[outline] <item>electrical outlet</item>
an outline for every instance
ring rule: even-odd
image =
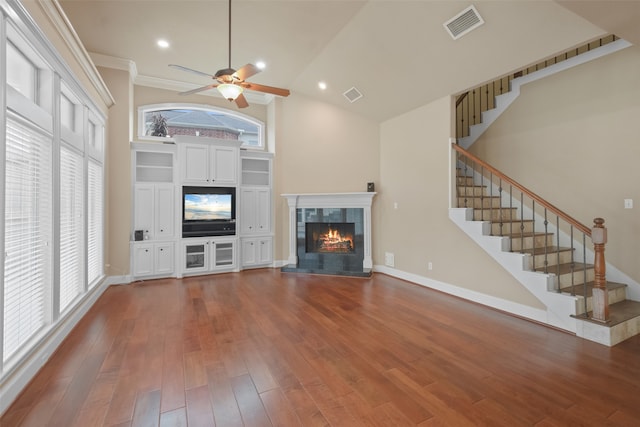
[[[433,269],[433,265],[432,262],[428,262],[428,270],[432,270]]]
[[[394,255],[393,253],[385,252],[385,265],[389,267],[394,267]]]
[[[633,207],[633,199],[624,199],[624,208],[627,209],[632,209]]]
[[[398,207],[398,203],[396,202],[394,202],[394,209],[396,209],[397,211]]]

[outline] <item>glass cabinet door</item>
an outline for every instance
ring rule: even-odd
[[[198,243],[186,244],[184,248],[185,261],[184,268],[184,272],[205,271],[207,267],[206,262],[206,242],[200,242]]]

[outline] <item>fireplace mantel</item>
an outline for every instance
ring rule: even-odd
[[[352,193],[317,193],[295,194],[282,194],[282,197],[286,198],[289,206],[289,256],[288,261],[289,267],[294,267],[298,265],[297,246],[297,209],[348,208],[363,209],[364,231],[364,248],[363,271],[370,271],[372,267],[371,220],[371,209],[373,198],[376,194],[375,192],[354,192]]]

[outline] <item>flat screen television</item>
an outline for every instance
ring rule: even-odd
[[[183,237],[191,237],[225,235],[235,234],[235,222],[236,216],[235,209],[235,188],[231,187],[189,187],[185,186],[183,189]]]

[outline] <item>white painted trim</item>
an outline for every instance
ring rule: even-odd
[[[86,297],[74,308],[72,312],[67,314],[64,319],[58,322],[53,329],[49,331],[42,338],[40,343],[21,359],[19,363],[3,374],[0,384],[2,391],[2,399],[0,399],[0,414],[4,413],[24,388],[44,365],[62,342],[89,310],[108,287],[106,278],[102,283],[97,285],[87,293]]]
[[[584,53],[572,57],[539,70],[514,79],[510,82],[510,91],[500,95],[496,96],[496,108],[482,112],[482,119],[480,123],[470,126],[470,135],[459,139],[459,145],[467,150],[513,102],[520,95],[520,87],[526,84],[552,75],[616,52],[633,45],[624,39],[618,39],[618,40]]]
[[[191,90],[203,86],[208,82],[204,81],[202,85],[201,85],[173,80],[141,75],[137,75],[133,83],[140,86],[144,86],[168,90],[179,92]],[[242,93],[250,104],[254,104],[267,105],[274,99],[274,95],[248,90]],[[205,90],[196,94],[217,98],[224,99],[218,90]]]
[[[93,52],[89,52],[90,57],[96,66],[113,69],[125,71],[129,72],[131,81],[134,82],[138,75],[136,63],[132,60],[114,57]]]
[[[543,323],[548,323],[546,310],[532,307],[464,288],[411,273],[406,272],[381,265],[374,265],[374,271],[386,274],[422,286],[477,303],[502,311],[538,322]]]
[[[289,208],[289,265],[297,265],[298,260],[297,253],[297,209],[312,208],[348,208],[363,209],[363,240],[364,250],[363,269],[371,269],[373,265],[372,256],[372,239],[371,208],[373,197],[378,193],[374,192],[353,192],[351,193],[316,193],[294,194],[281,194],[287,200]]]
[[[115,101],[108,88],[92,61],[90,56],[84,47],[80,39],[57,0],[38,0],[39,4],[67,45],[74,57],[85,73],[98,93],[101,99],[108,108],[114,105]]]

